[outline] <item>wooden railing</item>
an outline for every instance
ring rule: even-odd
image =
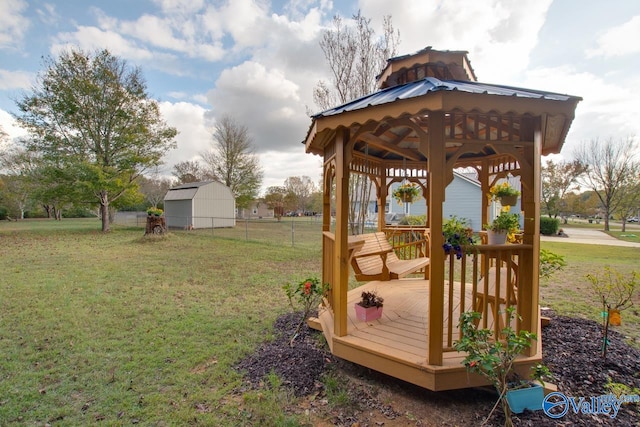
[[[506,309],[515,306],[519,315],[524,304],[531,304],[531,281],[523,277],[524,272],[520,270],[521,261],[527,253],[532,251],[532,245],[512,244],[502,245],[478,245],[458,260],[454,254],[448,255],[446,269],[444,307],[445,351],[453,351],[453,344],[462,337],[458,327],[460,316],[464,311],[475,311],[482,314],[478,327],[493,329],[494,335],[499,337],[506,321]],[[520,330],[521,324],[518,319],[512,326],[516,331]]]
[[[336,288],[334,282],[333,271],[335,259],[335,236],[332,232],[324,231],[322,239],[322,282],[331,286],[325,303],[329,308],[333,307],[334,298],[333,293]]]

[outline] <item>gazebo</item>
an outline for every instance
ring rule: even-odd
[[[514,306],[519,317],[512,327],[540,334],[539,293],[539,255],[540,177],[542,156],[560,151],[581,98],[549,92],[477,82],[466,51],[439,51],[428,47],[414,54],[390,59],[378,79],[379,91],[313,116],[305,142],[306,152],[324,156],[324,174],[322,280],[331,286],[317,317],[309,323],[323,332],[334,355],[432,390],[443,390],[470,387],[487,384],[480,376],[468,375],[461,362],[464,356],[454,350],[453,345],[460,336],[458,322],[461,312],[472,310],[482,312],[482,326],[494,329],[497,337],[505,320],[505,307]],[[409,182],[419,186],[427,206],[427,219],[424,227],[394,228],[386,226],[384,209],[378,209],[377,236],[383,231],[399,258],[429,257],[429,265],[417,275],[354,283],[351,270],[355,254],[367,239],[367,234],[356,236],[349,224],[350,180],[356,174],[372,182],[379,206],[384,206],[391,184],[395,182]],[[446,188],[458,168],[475,171],[482,187],[482,223],[489,223],[490,203],[486,195],[492,185],[506,178],[517,177],[521,184],[522,236],[518,244],[478,244],[474,252],[457,259],[443,250],[443,206]],[[355,315],[354,305],[363,290],[374,290],[385,299],[382,319],[361,322]],[[526,375],[530,367],[543,359],[540,338],[516,362],[516,371]]]

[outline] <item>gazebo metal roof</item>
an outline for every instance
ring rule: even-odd
[[[399,100],[413,98],[439,91],[457,91],[476,94],[482,94],[561,101],[567,101],[572,99],[578,101],[583,98],[538,90],[468,81],[450,80],[442,80],[432,77],[427,77],[420,80],[384,89],[314,115],[312,118],[325,117],[342,113],[389,103]]]

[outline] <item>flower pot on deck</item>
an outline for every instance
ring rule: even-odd
[[[357,303],[354,305],[356,313],[356,317],[360,320],[368,322],[368,321],[372,321],[380,318],[382,314],[382,307],[364,307]]]
[[[505,244],[507,240],[507,232],[505,231],[498,232],[491,230],[487,230],[487,243],[490,245]]]
[[[509,406],[513,412],[518,414],[523,412],[526,409],[534,411],[542,409],[542,405],[544,398],[544,391],[541,385],[536,383],[530,383],[529,386],[522,388],[508,390],[506,395]]]

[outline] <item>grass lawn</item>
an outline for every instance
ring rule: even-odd
[[[290,309],[281,285],[320,274],[320,224],[295,225],[295,247],[291,239],[291,223],[262,228],[264,224],[240,225],[234,230],[175,232],[160,238],[144,238],[140,227],[115,227],[110,234],[101,234],[98,220],[85,220],[0,222],[0,421],[0,425],[84,425],[100,423],[107,425],[256,425],[256,420],[270,420],[273,425],[298,425],[308,421],[304,414],[284,414],[282,408],[287,397],[281,389],[242,392],[242,378],[231,368],[268,337],[271,326],[276,317]],[[566,256],[568,267],[543,284],[540,302],[562,314],[599,319],[600,308],[583,275],[608,265],[627,273],[636,266],[640,249],[544,242],[543,247]],[[638,342],[640,318],[635,307],[623,313],[624,325],[618,329]],[[261,241],[245,240],[246,236],[262,236]]]
[[[548,279],[541,279],[540,305],[549,307],[559,314],[601,321],[602,307],[598,297],[591,288],[591,284],[586,278],[586,274],[602,274],[604,266],[610,266],[613,270],[621,273],[629,277],[632,271],[640,272],[638,261],[640,257],[640,248],[617,247],[613,246],[549,242],[541,242],[541,247],[564,256],[567,263],[565,268]],[[629,309],[622,312],[623,321],[621,326],[612,328],[624,334],[632,345],[640,346],[640,292],[636,292],[633,306]]]
[[[49,422],[70,425],[108,424],[177,425],[195,424],[235,426],[252,423],[242,397],[231,392],[241,387],[241,378],[231,367],[265,339],[275,318],[289,309],[282,286],[288,280],[301,280],[320,268],[320,235],[315,249],[302,250],[288,246],[224,239],[199,234],[175,233],[161,239],[144,239],[140,228],[117,228],[103,236],[96,220],[66,220],[61,222],[35,221],[0,223],[0,424],[42,425]]]

